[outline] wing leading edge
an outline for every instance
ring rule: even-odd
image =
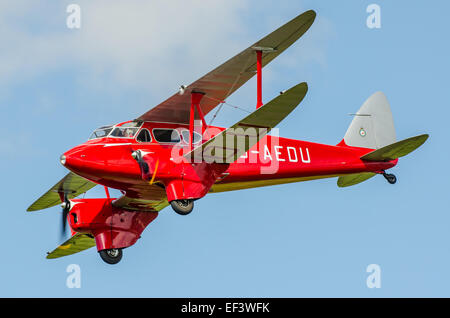
[[[60,193],[67,194],[68,199],[72,199],[96,186],[97,184],[73,173],[69,172],[68,174],[57,183],[48,191],[33,203],[26,211],[35,211],[47,208],[58,205],[61,201],[60,197]]]
[[[244,154],[268,133],[296,108],[304,98],[308,90],[307,83],[303,82],[291,88],[264,105],[243,119],[185,155],[186,158],[192,157],[198,162],[205,160],[213,162],[231,163],[235,161]]]

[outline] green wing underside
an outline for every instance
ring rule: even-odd
[[[301,37],[311,26],[317,14],[311,10],[305,12],[263,38],[204,76],[188,86],[185,93],[180,95],[178,92],[168,99],[139,117],[140,120],[149,121],[180,123],[188,124],[190,120],[191,91],[199,91],[205,93],[205,98],[201,99],[200,107],[204,115],[208,113],[244,84],[256,74],[256,57],[255,50],[262,47],[262,65],[263,67],[273,60]],[[274,49],[264,52],[264,48]],[[200,119],[197,114],[194,114],[196,119]]]
[[[72,199],[96,186],[97,184],[82,177],[70,172],[56,184],[48,191],[32,204],[26,211],[35,211],[51,207],[59,204],[61,201],[59,193],[66,193],[68,198]]]
[[[236,161],[239,157],[243,155],[294,110],[304,98],[308,90],[307,83],[300,83],[285,92],[259,108],[252,113],[229,128],[225,130],[185,155],[186,159],[192,156],[200,160],[204,159],[217,162],[230,163]]]
[[[373,161],[385,161],[394,160],[401,157],[405,156],[413,151],[419,147],[428,139],[429,135],[427,134],[421,135],[409,138],[392,144],[381,148],[374,151],[361,157],[362,160]]]
[[[429,135],[424,134],[417,136],[413,137],[394,143],[373,151],[361,157],[362,160],[369,161],[387,161],[394,160],[407,155],[419,147],[428,139]],[[362,172],[364,173],[359,173],[347,175],[339,177],[337,183],[339,187],[347,187],[355,185],[365,181],[371,178],[376,175],[376,173],[370,172]]]
[[[66,256],[77,253],[90,248],[96,245],[95,239],[88,235],[84,234],[77,233],[69,239],[47,255],[46,259],[52,259],[61,257]]]
[[[375,176],[377,174],[375,173],[369,172],[365,172],[363,173],[359,173],[342,176],[341,175],[338,179],[337,184],[339,187],[347,187],[355,185],[363,182]]]

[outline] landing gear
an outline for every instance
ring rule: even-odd
[[[117,264],[122,258],[123,252],[122,254],[122,249],[117,249],[113,248],[115,249],[107,249],[99,251],[99,253],[103,261],[109,264]]]
[[[383,173],[383,175],[387,181],[391,184],[395,184],[397,181],[396,175],[392,174]]]
[[[181,215],[186,215],[190,213],[193,210],[194,204],[193,200],[190,200],[186,199],[184,200],[174,200],[170,202],[170,203],[172,207],[175,212]]]

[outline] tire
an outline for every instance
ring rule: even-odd
[[[384,174],[384,176],[389,183],[391,184],[395,184],[397,181],[397,179],[395,175],[393,174]]]
[[[391,184],[395,184],[397,181],[397,180],[396,176],[392,174],[392,175],[389,176],[388,182]]]
[[[181,215],[185,215],[189,214],[193,210],[194,204],[193,200],[174,200],[170,202],[170,203],[173,209],[176,213]]]
[[[122,254],[122,249],[107,249],[99,251],[99,253],[103,261],[109,264],[117,264],[122,258],[123,252]]]

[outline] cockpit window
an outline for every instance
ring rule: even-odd
[[[176,143],[180,142],[180,136],[177,130],[173,129],[155,129],[157,128],[153,129],[153,134],[156,140],[156,141],[166,143]]]
[[[99,138],[109,137],[120,138],[120,137],[125,138],[133,138],[136,133],[142,125],[144,123],[141,121],[133,121],[131,122],[127,122],[119,126],[113,126],[115,125],[108,126],[104,126],[97,129],[93,132],[89,138],[89,140]]]
[[[134,122],[128,122],[130,123],[126,123],[119,127],[114,128],[110,135],[110,137],[121,138],[133,138],[138,130],[142,123]]]
[[[111,126],[105,126],[97,129],[93,132],[89,138],[89,140],[99,138],[103,138],[107,136],[111,131],[114,128]]]

